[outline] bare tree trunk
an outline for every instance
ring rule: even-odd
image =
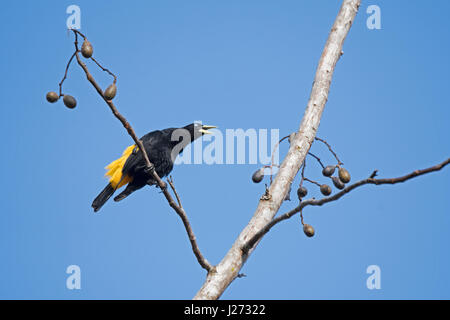
[[[205,282],[193,299],[218,299],[234,279],[238,276],[239,272],[259,241],[249,250],[245,250],[245,243],[261,230],[274,218],[280,207],[314,140],[327,99],[334,69],[342,53],[343,42],[349,31],[360,4],[360,0],[344,0],[328,38],[318,65],[309,101],[297,134],[292,141],[287,155],[283,161],[279,170],[265,197],[260,200],[257,208],[251,220],[238,237],[229,251],[219,264],[211,269]]]

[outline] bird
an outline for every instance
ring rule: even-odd
[[[146,163],[138,147],[134,144],[126,148],[121,157],[112,162],[106,167],[107,171],[105,175],[109,178],[109,182],[106,186],[92,202],[92,207],[96,213],[116,191],[123,186],[127,185],[125,189],[113,199],[117,202],[123,200],[131,194],[147,185],[153,186],[157,184],[150,172],[147,169]],[[183,150],[188,145],[205,134],[211,134],[210,130],[217,127],[198,123],[192,123],[181,128],[169,128],[161,130],[156,130],[148,133],[141,138],[142,143],[150,161],[154,166],[156,172],[160,178],[167,176],[172,170],[175,159]]]

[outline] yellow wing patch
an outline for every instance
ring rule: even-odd
[[[113,188],[117,189],[128,183],[133,179],[127,175],[122,178],[122,169],[126,161],[133,151],[136,145],[132,145],[127,147],[120,158],[112,162],[104,168],[108,170],[105,175],[106,176],[110,177],[109,180]]]

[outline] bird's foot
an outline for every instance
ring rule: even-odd
[[[152,163],[150,166],[146,166],[144,169],[144,172],[147,174],[151,175],[151,174],[155,169],[154,165]]]

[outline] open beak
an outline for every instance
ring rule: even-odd
[[[207,130],[209,129],[217,128],[216,126],[204,125],[202,125],[202,128],[198,131],[204,134],[211,134],[213,133]]]

